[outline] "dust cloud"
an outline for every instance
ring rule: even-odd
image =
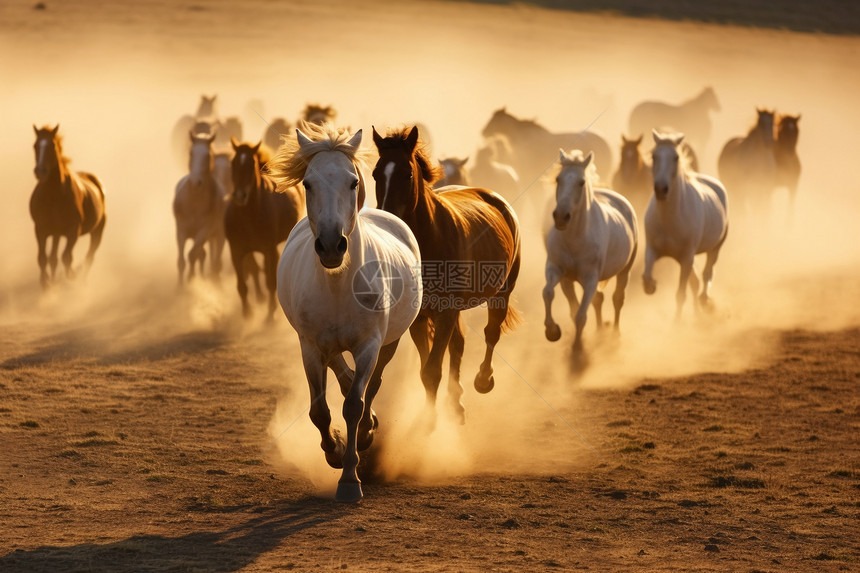
[[[559,291],[553,310],[563,340],[549,344],[543,334],[541,211],[554,190],[538,180],[515,203],[523,229],[523,268],[514,298],[526,321],[513,333],[503,336],[494,361],[496,389],[481,396],[470,386],[483,354],[484,311],[466,312],[466,352],[462,371],[468,424],[459,428],[445,417],[446,375],[439,395],[437,429],[428,436],[412,431],[424,405],[416,352],[407,336],[389,368],[375,406],[381,425],[376,463],[382,476],[434,480],[481,471],[559,471],[570,464],[606,462],[612,456],[597,446],[604,428],[578,428],[576,395],[592,388],[629,388],[647,378],[681,376],[696,372],[734,372],[765,362],[779,330],[794,328],[833,329],[860,323],[857,295],[860,278],[860,193],[853,150],[860,121],[855,109],[860,83],[856,70],[858,39],[558,12],[523,7],[421,2],[400,5],[326,2],[279,5],[257,2],[205,4],[203,8],[163,3],[57,5],[38,13],[25,1],[4,6],[0,51],[11,56],[0,61],[5,88],[0,95],[0,123],[4,128],[0,159],[5,205],[0,212],[0,324],[65,325],[81,320],[98,320],[101,330],[128,345],[193,329],[215,329],[235,335],[236,345],[249,345],[265,378],[284,380],[284,392],[271,421],[267,455],[278,451],[285,466],[299,469],[323,489],[331,489],[339,473],[325,466],[317,434],[307,417],[308,395],[294,334],[282,318],[260,336],[262,310],[254,323],[243,323],[229,269],[218,288],[201,283],[177,295],[172,195],[182,170],[170,152],[169,135],[179,116],[194,111],[200,93],[218,93],[219,114],[241,116],[247,140],[259,141],[269,120],[281,115],[293,123],[306,102],[335,105],[339,123],[366,130],[421,121],[437,156],[473,156],[492,111],[502,106],[518,117],[534,118],[554,131],[572,132],[589,126],[607,139],[616,154],[632,106],[645,99],[679,103],[711,84],[721,104],[707,149],[698,151],[703,173],[714,174],[718,151],[728,138],[745,133],[754,120],[756,105],[801,114],[799,149],[803,170],[797,204],[790,214],[784,193],[775,194],[770,214],[760,219],[732,216],[728,240],[714,272],[715,312],[696,315],[689,297],[681,322],[673,323],[678,266],[667,258],[657,263],[658,292],[650,298],[641,293],[641,263],[632,274],[618,338],[596,329],[592,312],[586,330],[587,368],[571,370],[572,321]],[[47,296],[39,293],[35,243],[27,206],[33,186],[33,125],[58,124],[74,169],[94,172],[104,182],[108,214],[105,238],[87,282],[57,285]],[[342,404],[335,383],[327,394],[336,421]],[[74,254],[80,264],[89,238],[84,238]],[[609,296],[604,316],[612,316]]]

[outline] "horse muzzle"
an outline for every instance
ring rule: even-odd
[[[314,243],[314,249],[319,258],[322,265],[328,269],[337,269],[342,265],[348,248],[348,240],[342,233],[338,237],[334,236],[330,236],[325,239],[321,236],[317,237]]]
[[[554,222],[554,225],[557,230],[564,230],[568,224],[571,218],[571,214],[569,212],[562,214],[555,209],[552,214]]]
[[[669,191],[668,185],[660,184],[655,184],[654,187],[655,198],[660,201],[665,200],[668,195]]]

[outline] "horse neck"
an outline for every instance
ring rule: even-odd
[[[779,149],[783,151],[792,151],[796,149],[798,139],[798,135],[796,131],[788,134],[787,133],[779,134],[775,142]]]
[[[678,173],[675,178],[672,179],[667,198],[662,201],[656,201],[658,211],[665,217],[676,220],[686,200],[687,192],[686,194],[689,178],[686,172],[679,166]]]

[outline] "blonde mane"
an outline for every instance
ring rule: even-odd
[[[565,153],[565,157],[559,161],[560,167],[558,173],[568,168],[572,167],[581,168],[585,161],[587,156],[582,150],[574,149]],[[592,159],[591,163],[584,169],[584,177],[586,181],[592,189],[598,186],[600,180],[594,160]]]
[[[294,133],[284,138],[284,142],[274,155],[267,165],[270,176],[276,181],[279,190],[283,190],[301,183],[304,178],[308,165],[315,155],[321,152],[330,151],[337,151],[343,153],[357,168],[364,165],[368,154],[366,150],[353,148],[348,142],[352,136],[346,128],[337,128],[330,123],[326,123],[321,125],[306,123],[302,127],[302,132],[313,142],[301,147]]]

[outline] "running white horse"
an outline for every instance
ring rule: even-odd
[[[560,327],[552,318],[551,310],[555,286],[561,282],[562,291],[568,300],[576,329],[574,351],[582,350],[582,334],[589,304],[593,305],[597,318],[598,328],[602,327],[603,285],[613,277],[617,278],[613,299],[615,315],[613,328],[618,329],[621,309],[625,299],[625,290],[638,247],[638,226],[635,213],[629,201],[615,191],[593,188],[598,176],[592,162],[593,154],[583,157],[582,151],[574,150],[568,154],[560,150],[561,170],[557,178],[556,205],[552,214],[554,225],[547,237],[546,285],[543,291],[546,312],[545,333],[548,340],[555,341],[561,337]],[[581,305],[576,299],[573,282],[579,282],[583,289]]]
[[[351,137],[346,130],[336,130],[328,124],[318,126],[307,122],[303,127],[311,137],[298,130],[295,137],[285,142],[269,166],[281,189],[302,183],[305,190],[307,213],[290,234],[279,263],[277,279],[278,298],[286,316],[298,334],[311,396],[310,418],[320,432],[326,459],[330,466],[343,469],[336,494],[337,501],[356,502],[363,496],[357,470],[358,452],[370,448],[378,421],[370,406],[380,386],[383,369],[392,358],[401,336],[409,329],[421,306],[420,252],[417,241],[405,223],[389,213],[375,209],[362,209],[365,196],[360,154],[361,130]],[[337,374],[344,397],[343,414],[347,430],[346,439],[331,427],[331,416],[325,397],[327,365]],[[355,361],[355,373],[349,372],[342,353],[349,352]]]
[[[183,284],[186,266],[185,245],[189,239],[194,242],[188,253],[189,279],[195,275],[195,265],[199,263],[199,270],[202,275],[206,256],[205,245],[209,244],[210,267],[213,278],[217,280],[221,270],[222,255],[225,239],[223,219],[225,207],[226,191],[214,172],[215,163],[211,145],[216,135],[197,135],[190,132],[191,144],[189,164],[189,174],[184,176],[176,186],[173,208],[176,224],[176,236],[179,254],[178,258],[179,286]]]
[[[646,294],[653,294],[656,290],[656,282],[652,277],[653,264],[661,257],[668,256],[679,262],[681,270],[677,298],[676,319],[680,316],[685,299],[688,281],[694,294],[698,294],[699,281],[693,268],[694,256],[706,252],[707,258],[703,273],[704,286],[697,301],[708,306],[714,265],[727,235],[728,227],[727,193],[722,183],[713,177],[687,171],[687,159],[680,146],[684,134],[662,134],[654,130],[653,134],[656,145],[652,155],[654,194],[649,203],[645,218],[646,245],[643,281]]]

